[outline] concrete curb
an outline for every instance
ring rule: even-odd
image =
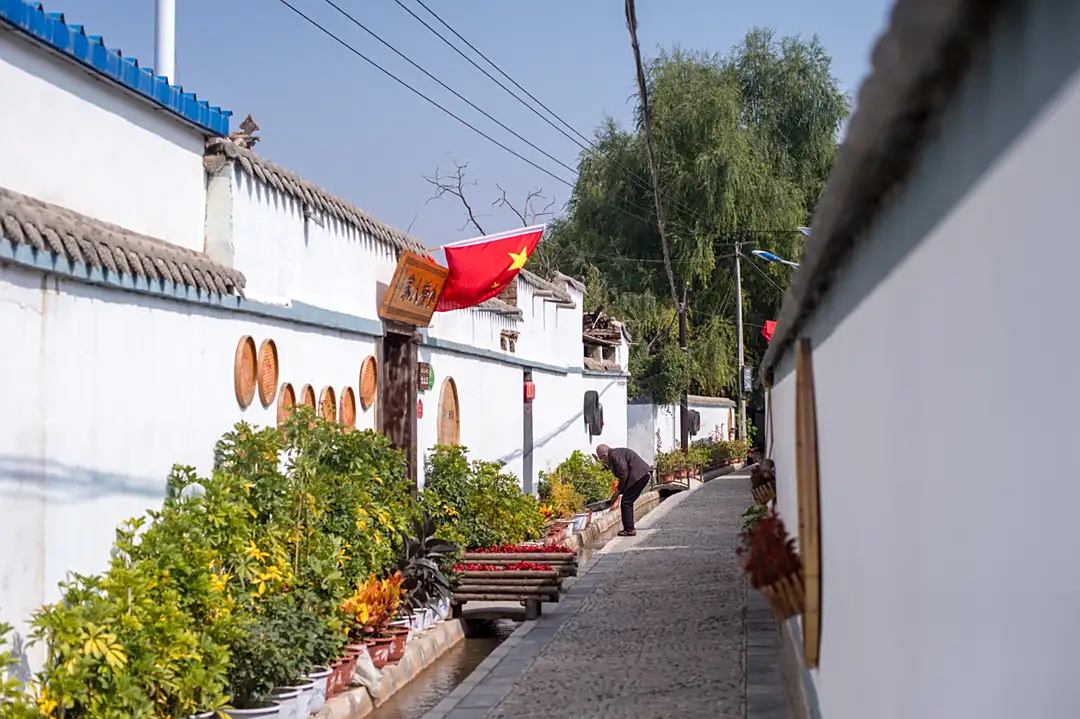
[[[379,700],[374,700],[366,687],[355,688],[328,700],[325,707],[314,715],[315,719],[359,719],[367,715],[387,701],[447,651],[465,638],[464,622],[459,619],[443,621],[408,644],[404,656],[397,664],[388,666],[382,670],[378,691]]]

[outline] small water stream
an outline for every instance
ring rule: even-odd
[[[469,622],[467,638],[448,651],[388,701],[368,716],[372,719],[418,719],[435,706],[472,672],[501,642],[513,632],[517,624],[510,620],[497,620],[491,621],[475,620]]]

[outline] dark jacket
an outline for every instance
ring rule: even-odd
[[[620,494],[625,493],[627,487],[635,484],[651,475],[651,467],[635,452],[628,448],[610,448],[607,458],[607,465],[618,480],[618,490]]]

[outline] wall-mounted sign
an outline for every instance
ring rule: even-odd
[[[422,420],[423,416],[423,404],[422,399],[417,399],[417,418]]]
[[[753,367],[742,367],[743,383],[743,393],[751,393],[754,389]]]
[[[383,319],[397,321],[416,326],[428,326],[449,271],[448,269],[416,253],[402,252],[399,258],[396,270],[384,297],[378,314]]]
[[[417,389],[422,392],[433,389],[434,379],[434,375],[430,363],[418,362]]]

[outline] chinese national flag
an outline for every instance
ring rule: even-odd
[[[447,311],[471,307],[497,295],[514,279],[536,247],[545,229],[544,224],[450,244],[443,247],[449,272],[435,311]]]
[[[761,333],[767,341],[771,341],[777,323],[774,321],[770,321],[766,320],[762,329]]]

